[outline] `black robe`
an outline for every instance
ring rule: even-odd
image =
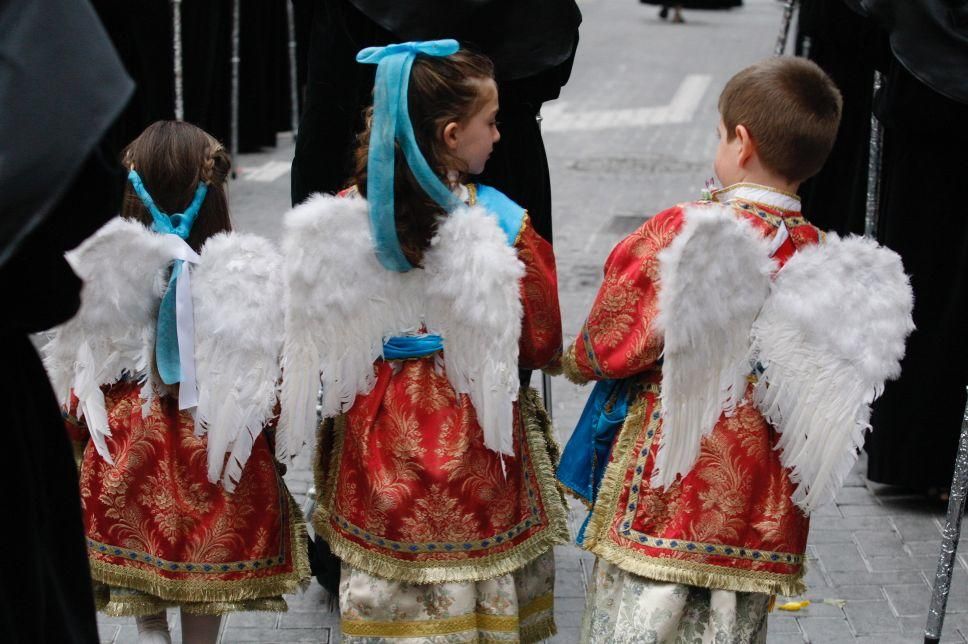
[[[899,253],[911,278],[915,296],[914,321],[918,329],[909,337],[900,380],[888,384],[882,398],[875,403],[872,421],[873,431],[867,441],[869,479],[919,489],[950,486],[968,385],[968,224],[964,206],[965,171],[964,151],[968,145],[968,106],[943,97],[910,74],[896,59],[891,65],[882,91],[875,102],[875,110],[885,127],[878,240]]]
[[[5,99],[0,115],[0,135],[7,157],[0,167],[0,297],[5,306],[0,321],[0,338],[6,350],[0,381],[0,424],[4,429],[5,457],[0,478],[6,520],[0,547],[5,554],[0,565],[0,641],[14,643],[87,643],[99,641],[81,514],[77,472],[66,431],[48,378],[28,335],[68,320],[79,308],[80,282],[62,256],[117,212],[120,197],[117,165],[99,141],[130,95],[132,86],[88,2],[75,0],[0,3],[0,55],[7,63],[0,67],[0,93]]]
[[[157,119],[174,119],[175,85],[173,67],[172,3],[168,0],[144,0],[134,3],[123,0],[94,0],[94,4],[129,73],[138,84],[135,96],[110,135],[111,145],[118,151]],[[290,93],[286,0],[240,0],[239,125],[239,151],[246,152],[275,145],[277,132],[291,130]],[[184,119],[201,127],[228,146],[231,133],[231,62],[232,0],[183,0],[182,5],[183,89]]]
[[[393,42],[451,37],[488,55],[495,63],[501,106],[499,118],[502,137],[479,180],[500,189],[527,209],[536,231],[551,240],[551,196],[547,160],[536,116],[543,102],[556,98],[569,76],[577,45],[580,13],[572,0],[549,2],[541,0],[472,0],[454,1],[426,0],[398,3],[387,0],[339,0],[315,5],[308,66],[305,109],[301,119],[292,174],[292,200],[295,205],[316,192],[334,192],[345,186],[352,173],[352,156],[356,134],[362,129],[362,111],[370,104],[375,66],[356,64],[355,55],[362,47],[386,45]]]

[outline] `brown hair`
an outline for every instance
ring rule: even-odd
[[[448,170],[458,170],[461,183],[467,178],[460,160],[450,153],[443,139],[443,130],[450,121],[462,123],[480,110],[486,97],[481,90],[481,82],[494,77],[492,62],[485,56],[462,49],[447,57],[417,56],[413,63],[408,90],[408,108],[417,144],[431,168],[445,181]],[[443,212],[440,206],[427,196],[414,178],[398,144],[395,152],[394,195],[396,230],[401,249],[411,264],[419,266],[435,232],[437,219]],[[359,135],[355,158],[356,171],[350,182],[366,197],[367,163],[372,112],[372,107],[367,110],[364,131]]]
[[[182,121],[157,121],[149,126],[122,151],[122,163],[127,170],[135,168],[159,209],[168,214],[182,213],[190,204],[200,181],[208,183],[208,190],[187,242],[197,252],[208,238],[217,233],[232,230],[224,186],[231,164],[228,154],[216,139],[198,127]],[[120,216],[150,225],[153,221],[150,213],[128,182],[125,187]]]
[[[744,125],[755,142],[760,159],[765,167],[792,182],[799,183],[819,172],[832,148],[840,122],[842,100],[840,92],[834,83],[820,67],[807,59],[794,57],[773,57],[759,62],[739,72],[728,81],[719,98],[719,108],[729,141],[735,139],[735,126]]]

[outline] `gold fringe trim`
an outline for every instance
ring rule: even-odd
[[[578,366],[575,354],[576,350],[574,342],[563,353],[561,359],[561,371],[566,378],[573,383],[579,385],[583,385],[589,382],[589,379],[583,374]]]
[[[165,601],[183,603],[229,604],[242,601],[278,597],[309,585],[310,569],[308,558],[308,534],[301,512],[285,484],[280,478],[280,493],[285,494],[290,508],[290,553],[294,569],[289,573],[253,579],[235,580],[206,580],[194,579],[186,580],[165,578],[152,571],[109,563],[89,556],[92,579],[110,586],[135,590]]]
[[[558,633],[555,621],[553,615],[549,615],[536,623],[521,627],[520,632],[521,644],[532,644],[553,637]]]
[[[98,610],[111,617],[135,617],[154,614],[170,608],[179,608],[186,613],[196,615],[215,615],[219,616],[237,612],[288,612],[287,602],[281,596],[233,602],[175,602],[163,600],[144,594],[139,597],[121,598],[111,599],[107,603],[98,606]]]
[[[335,484],[345,433],[345,416],[336,417],[333,427],[333,446],[327,479],[322,487],[323,493],[312,520],[314,528],[328,543],[333,553],[344,562],[369,574],[387,579],[420,584],[481,581],[511,573],[545,553],[555,545],[567,543],[570,539],[567,523],[567,509],[557,488],[547,438],[551,431],[551,422],[536,390],[530,388],[522,390],[519,397],[520,413],[542,504],[549,524],[532,537],[506,551],[469,560],[406,561],[363,548],[342,535],[332,527],[329,519],[335,500]],[[323,477],[319,467],[322,455],[316,459],[317,486]]]
[[[656,558],[636,552],[610,541],[598,541],[592,550],[596,555],[628,572],[657,581],[667,582],[739,592],[750,592],[796,596],[806,592],[806,587],[802,580],[805,570],[803,566],[798,573],[787,575],[762,571],[735,569],[678,559]]]
[[[617,503],[618,497],[624,486],[624,480],[633,446],[643,425],[647,409],[647,397],[641,397],[631,405],[617,439],[613,445],[611,452],[613,456],[617,454],[619,458],[612,458],[606,467],[592,514],[585,531],[584,548],[592,551],[599,540],[607,534],[612,522],[614,509]]]
[[[806,570],[802,565],[798,573],[785,574],[729,568],[680,559],[651,557],[610,540],[610,533],[619,496],[624,488],[624,481],[636,441],[644,426],[648,403],[647,397],[642,397],[632,405],[612,450],[612,455],[618,455],[607,466],[599,491],[598,498],[585,532],[584,548],[627,571],[653,580],[741,592],[755,592],[793,596],[801,594],[807,589],[801,580]],[[659,402],[656,398],[654,411],[659,411]]]

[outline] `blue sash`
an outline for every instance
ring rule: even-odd
[[[430,334],[411,336],[396,336],[386,339],[383,346],[384,360],[402,360],[429,356],[443,349],[443,340],[440,335]]]
[[[593,508],[598,491],[608,463],[614,438],[623,425],[628,413],[628,407],[635,394],[631,379],[605,380],[596,383],[576,427],[563,452],[557,471],[559,482]],[[579,531],[576,541],[580,546],[583,542],[585,530],[591,511]]]
[[[506,235],[509,246],[513,246],[521,229],[526,211],[501,192],[488,186],[477,184],[477,203],[486,209],[490,214],[495,215],[500,226]],[[429,334],[410,336],[396,336],[385,339],[383,353],[385,360],[400,360],[425,357],[443,349],[443,340],[440,335]]]

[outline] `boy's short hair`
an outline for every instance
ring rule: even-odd
[[[719,110],[724,123],[728,140],[735,138],[735,126],[744,125],[755,142],[760,160],[766,168],[792,182],[799,183],[816,174],[822,167],[834,144],[840,120],[842,104],[841,93],[827,74],[816,64],[804,58],[786,56],[766,59],[742,70],[728,81],[719,98]]]

